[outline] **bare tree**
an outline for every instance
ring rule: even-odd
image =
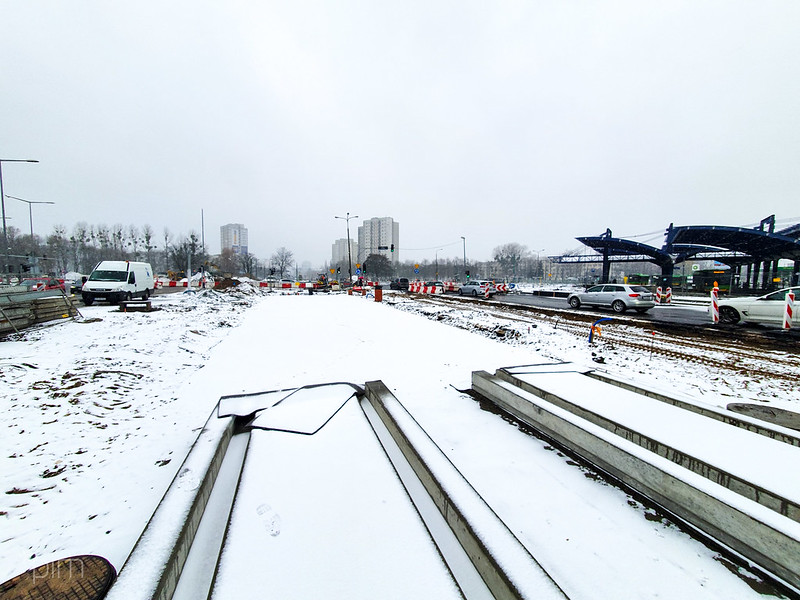
[[[173,243],[169,253],[170,262],[176,271],[185,270],[191,261],[192,271],[202,266],[205,258],[200,247],[198,235],[194,232],[190,232],[189,236],[185,238],[178,244]],[[188,272],[187,277],[192,275]]]
[[[172,237],[170,231],[166,228],[164,228],[163,233],[164,244],[163,249],[164,271],[169,270],[169,260],[170,252],[169,248]]]
[[[270,260],[270,265],[276,269],[282,278],[286,272],[294,261],[294,257],[292,252],[284,247],[281,247],[273,254]]]
[[[146,255],[146,261],[152,265],[153,261],[152,251],[156,248],[153,243],[154,237],[154,233],[152,228],[149,224],[145,224],[142,228],[142,238]]]
[[[236,260],[236,256],[231,248],[224,248],[218,258],[218,269],[224,274],[235,275],[239,273],[237,261]]]
[[[94,235],[93,236],[93,241],[95,240],[99,243],[101,255],[110,257],[112,245],[111,237],[111,233],[108,226],[102,224],[97,226],[96,226]]]
[[[123,226],[120,224],[115,224],[111,230],[111,244],[113,252],[113,259],[122,260],[125,258],[124,240],[125,235]]]
[[[522,261],[528,254],[528,250],[526,246],[516,243],[509,243],[496,247],[493,251],[493,258],[499,265],[501,274],[515,279],[517,275],[517,270],[520,266]]]
[[[364,272],[377,279],[391,277],[393,270],[392,264],[386,256],[378,254],[370,254],[364,264]]]
[[[126,239],[122,250],[127,254],[126,248],[130,248],[131,250],[133,260],[137,261],[140,259],[139,252],[139,247],[142,242],[138,228],[134,225],[129,225],[127,229],[125,230],[124,235]]]
[[[53,227],[53,233],[47,237],[47,252],[51,258],[55,260],[54,268],[57,273],[66,273],[70,268],[70,255],[69,242],[66,236],[66,228],[60,224]]]
[[[239,262],[241,269],[242,273],[252,276],[255,276],[255,269],[257,262],[257,258],[252,254],[248,253],[246,254],[239,255]]]
[[[74,226],[72,234],[69,239],[71,247],[73,263],[75,270],[82,273],[88,273],[90,267],[89,262],[91,259],[89,256],[89,243],[91,239],[90,231],[88,225],[83,222],[79,222]]]

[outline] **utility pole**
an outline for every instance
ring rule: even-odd
[[[349,283],[352,284],[352,266],[351,247],[349,229],[349,220],[357,218],[359,217],[356,215],[351,217],[348,211],[346,217],[336,216],[334,218],[346,220],[347,241],[348,249],[348,263],[349,279]]]
[[[466,252],[465,247],[466,249],[465,240],[465,236],[461,236],[462,241],[463,245],[463,260],[464,272],[463,276],[466,283]]]
[[[39,274],[34,247],[34,233],[32,221],[32,204],[55,204],[55,202],[49,201],[32,201],[10,195],[4,195],[8,198],[15,199],[28,204],[29,208],[30,237],[31,245],[31,256],[33,273]]]
[[[2,271],[7,273],[7,283],[11,283],[11,274],[9,270],[9,250],[6,223],[6,217],[2,176],[2,162],[21,162],[38,163],[38,160],[28,159],[0,159],[0,204],[2,208],[3,234],[3,239],[5,262]]]

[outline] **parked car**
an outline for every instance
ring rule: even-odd
[[[568,297],[568,303],[573,308],[578,308],[583,305],[599,307],[610,307],[615,313],[622,313],[629,309],[633,309],[639,313],[643,313],[655,306],[653,295],[649,289],[643,286],[615,284],[604,284],[591,287],[583,292],[575,292]]]
[[[496,294],[497,291],[494,285],[491,281],[481,280],[483,281],[471,281],[462,285],[459,290],[459,295],[485,296],[488,288],[489,296]]]
[[[50,277],[32,277],[30,278],[24,278],[20,283],[21,286],[27,287],[29,291],[61,290],[66,290],[64,282]]]
[[[73,293],[80,293],[82,287],[87,277],[77,271],[71,271],[64,274],[63,279],[66,291]]]
[[[409,287],[409,282],[408,278],[397,278],[392,281],[389,286],[391,290],[408,291]]]
[[[797,306],[800,302],[800,286],[789,287],[758,297],[748,297],[728,298],[719,300],[719,318],[722,323],[733,324],[745,322],[778,325],[782,325],[784,316],[786,301],[786,296],[789,291],[794,292],[796,304],[793,313],[792,326],[796,327],[800,326],[800,311]]]

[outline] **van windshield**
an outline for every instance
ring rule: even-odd
[[[97,281],[120,282],[127,282],[127,272],[123,271],[95,270],[89,275],[89,281]]]

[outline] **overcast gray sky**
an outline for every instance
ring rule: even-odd
[[[618,237],[660,232],[670,224],[750,225],[774,212],[780,220],[800,217],[800,4],[797,0],[709,1],[374,1],[188,1],[28,0],[2,3],[0,37],[0,158],[35,158],[40,164],[3,164],[4,193],[56,205],[33,207],[35,233],[49,234],[55,224],[150,224],[160,238],[165,227],[178,236],[201,231],[202,208],[208,251],[219,252],[219,226],[236,221],[248,227],[251,253],[266,259],[281,245],[293,251],[297,261],[328,262],[332,241],[345,236],[345,224],[333,216],[360,215],[350,231],[364,218],[390,216],[400,223],[401,260],[461,256],[464,235],[469,259],[487,260],[495,246],[514,241],[551,255],[579,247],[576,236],[600,234],[609,226]],[[28,232],[28,205],[7,199],[8,224]],[[661,234],[636,238],[660,246]]]

